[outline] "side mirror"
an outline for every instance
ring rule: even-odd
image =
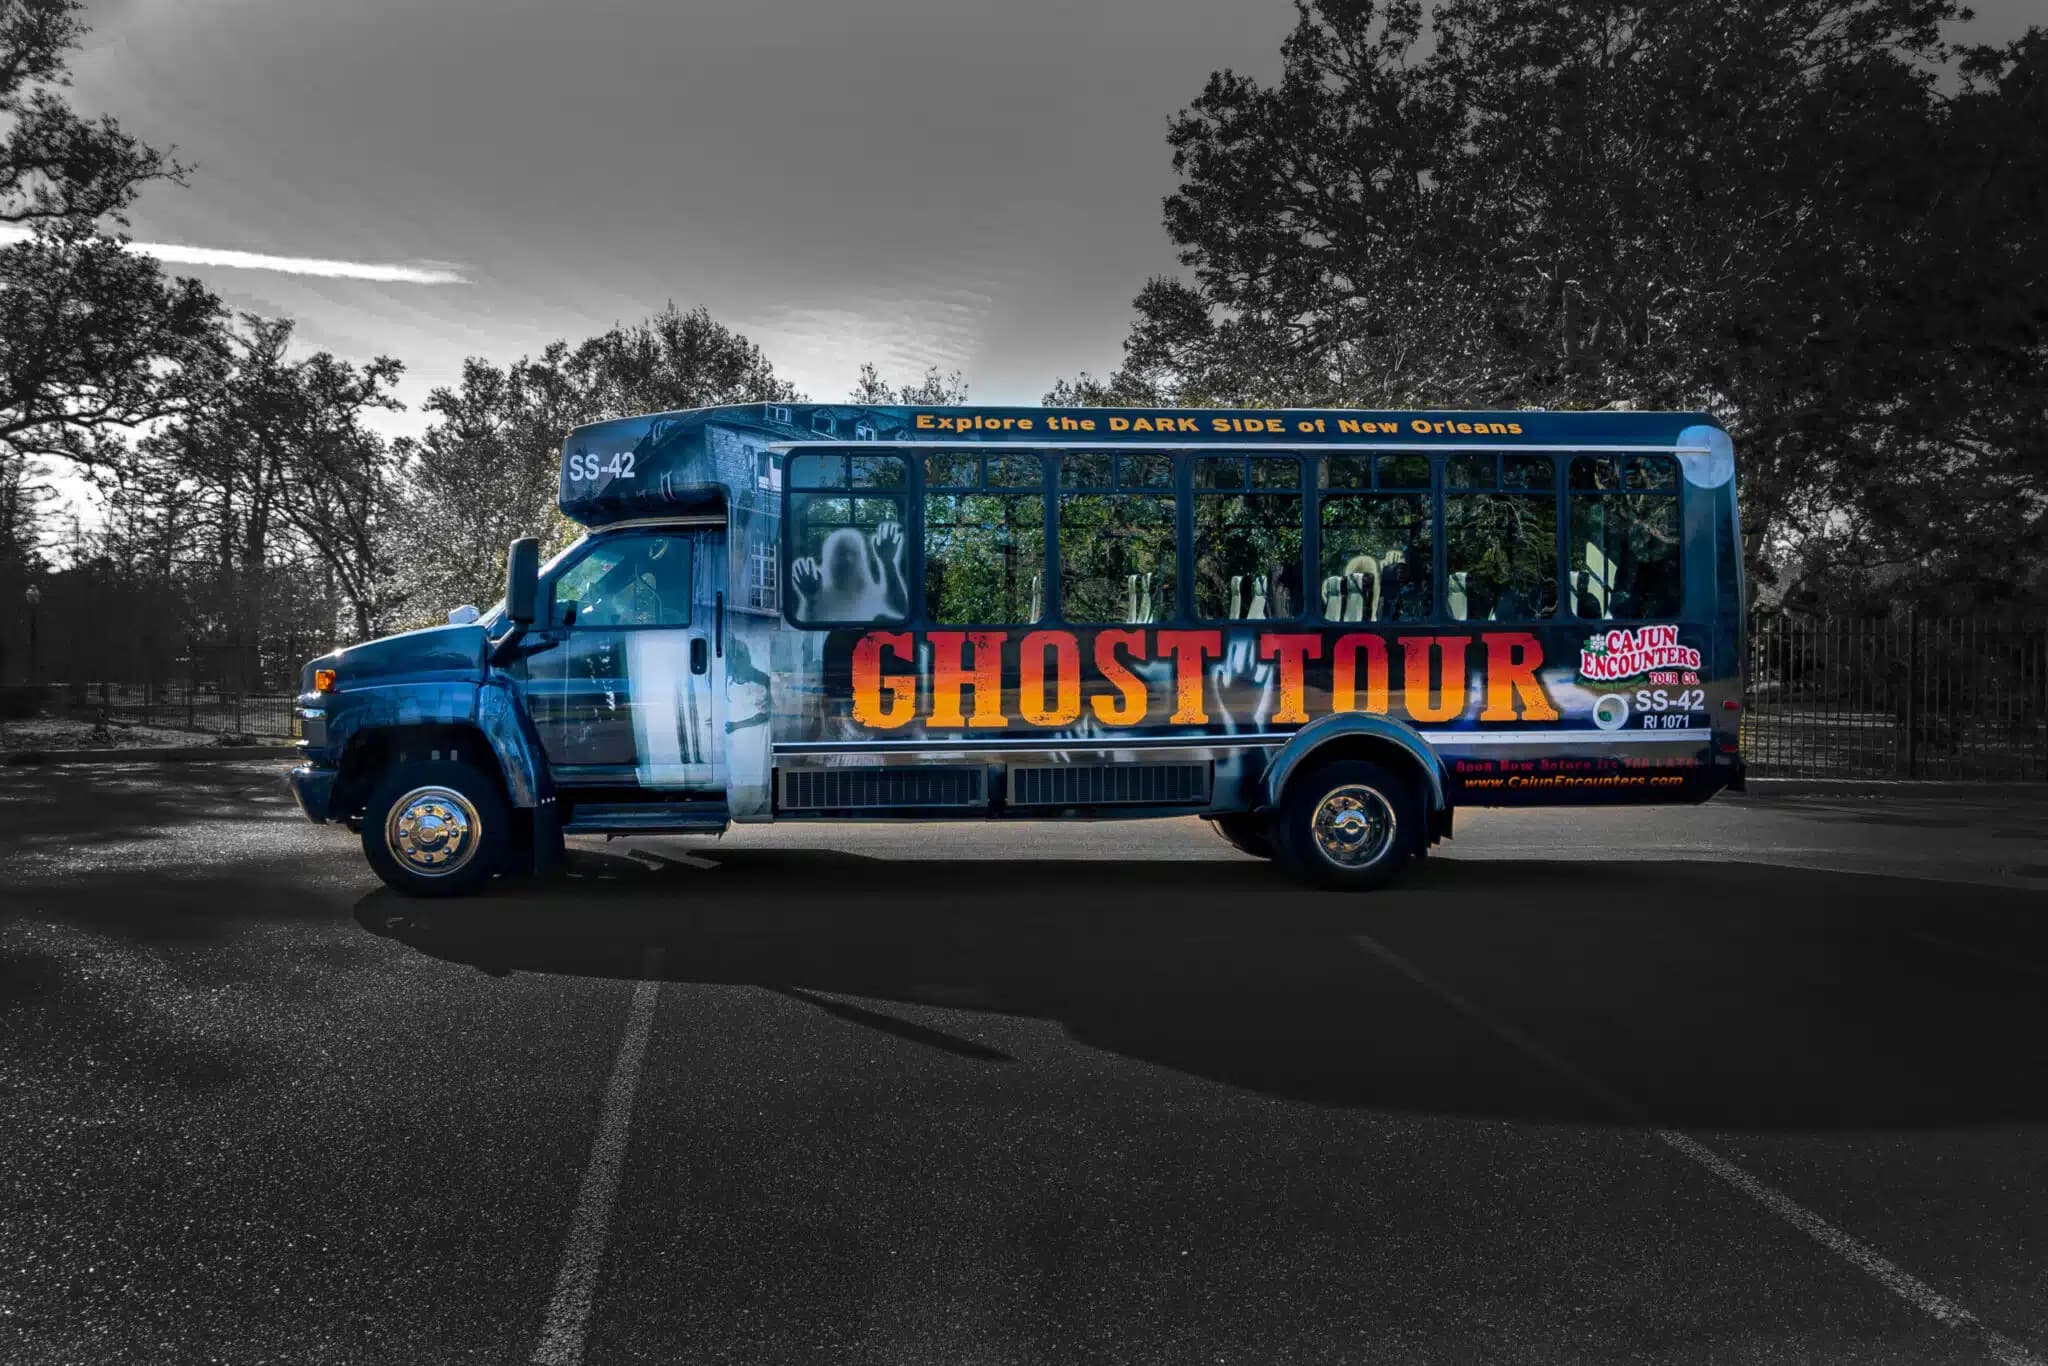
[[[518,626],[529,626],[535,621],[538,591],[539,545],[537,538],[526,537],[512,541],[508,550],[505,600],[508,620]]]
[[[448,622],[452,625],[465,625],[473,623],[479,618],[480,613],[474,604],[465,604],[449,611],[447,615]]]

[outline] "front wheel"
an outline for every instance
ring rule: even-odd
[[[509,811],[492,775],[459,759],[401,763],[378,782],[366,804],[361,827],[362,846],[373,869],[385,883],[402,894],[425,897],[456,896],[475,889],[498,870],[508,844]]]
[[[1388,884],[1404,870],[1417,850],[1426,845],[1422,802],[1416,785],[1404,776],[1363,759],[1331,762],[1289,782],[1274,827],[1276,853],[1291,874],[1311,884],[1336,890],[1370,890]]]

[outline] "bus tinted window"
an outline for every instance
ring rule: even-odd
[[[1428,494],[1337,494],[1325,494],[1320,505],[1321,596],[1326,621],[1409,621],[1427,619],[1433,611],[1432,507]]]
[[[1496,455],[1458,455],[1447,461],[1444,506],[1446,550],[1446,607],[1453,620],[1536,620],[1554,615],[1557,603],[1557,499],[1554,489],[1555,468],[1549,456],[1511,455],[1504,460]]]
[[[1490,490],[1498,487],[1499,457],[1493,454],[1467,454],[1452,455],[1446,460],[1444,487],[1448,489]]]
[[[1060,457],[1060,485],[1062,489],[1108,489],[1114,486],[1113,457],[1107,453],[1068,452]]]
[[[1197,616],[1214,620],[1291,619],[1302,614],[1303,503],[1299,460],[1287,458],[1204,457],[1196,461],[1194,511],[1195,591]],[[1241,492],[1249,488],[1276,491]]]
[[[1172,457],[1163,453],[1129,452],[1117,454],[1116,462],[1118,488],[1172,489],[1174,485]]]
[[[1376,487],[1382,490],[1428,491],[1430,487],[1430,466],[1428,456],[1419,455],[1384,455],[1375,457]]]
[[[608,537],[567,570],[553,584],[548,622],[586,627],[689,626],[692,585],[690,541],[680,537],[650,534]]]
[[[1144,623],[1168,618],[1174,615],[1177,571],[1175,501],[1170,494],[1120,492],[1062,494],[1059,513],[1061,613],[1068,622],[1098,624]]]
[[[1205,457],[1195,459],[1193,470],[1193,487],[1198,490],[1241,490],[1245,488],[1245,460],[1243,456]]]
[[[896,456],[793,455],[789,465],[788,525],[791,550],[789,580],[792,618],[801,624],[900,622],[908,615],[908,598],[903,571],[904,496],[899,492],[907,482],[903,459]]]
[[[1368,456],[1333,455],[1321,461],[1321,486],[1327,488],[1364,490],[1372,487],[1372,458]]]
[[[981,456],[977,453],[960,454],[934,454],[925,457],[925,483],[927,488],[974,488],[979,486]]]
[[[790,486],[816,489],[843,489],[847,487],[846,456],[835,454],[808,454],[792,456],[790,463]]]
[[[906,487],[906,468],[904,460],[898,456],[856,455],[847,458],[850,486],[855,489],[874,489],[901,490]]]
[[[1676,460],[1662,456],[1608,457],[1574,457],[1570,473],[1569,578],[1575,615],[1596,619],[1629,620],[1677,616],[1682,604],[1678,473]]]
[[[1021,624],[1037,622],[1043,614],[1045,550],[1042,458],[1036,454],[990,454],[984,463],[973,455],[928,458],[924,504],[923,567],[926,619],[941,624]]]

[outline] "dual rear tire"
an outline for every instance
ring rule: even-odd
[[[1218,833],[1238,850],[1273,859],[1295,879],[1332,890],[1366,891],[1388,885],[1428,848],[1425,807],[1417,784],[1402,774],[1365,760],[1338,760],[1295,777],[1287,786],[1278,809],[1268,816],[1234,814],[1211,818]]]
[[[1291,875],[1317,886],[1335,890],[1364,891],[1385,886],[1401,874],[1428,843],[1423,802],[1416,784],[1406,776],[1366,760],[1337,760],[1297,777],[1285,790],[1273,828],[1276,856]]]

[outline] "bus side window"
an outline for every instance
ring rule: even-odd
[[[792,455],[789,460],[787,511],[789,611],[799,625],[898,623],[907,619],[909,603],[903,568],[906,472],[901,456],[860,453],[852,456],[837,453]]]
[[[1434,612],[1431,482],[1427,456],[1331,456],[1320,462],[1320,562],[1318,578],[1323,619],[1333,622],[1408,621],[1428,619]]]
[[[1579,456],[1570,466],[1569,578],[1575,615],[1592,619],[1633,620],[1674,617],[1682,610],[1681,551],[1677,462],[1671,456]]]
[[[1176,614],[1176,512],[1170,456],[1146,453],[1123,453],[1112,460],[1106,455],[1067,452],[1061,458],[1058,523],[1061,608],[1064,620],[1077,624],[1139,624],[1169,619]]]
[[[1194,533],[1196,615],[1208,620],[1287,620],[1302,616],[1303,505],[1301,463],[1296,457],[1205,456],[1195,458]]]
[[[1550,618],[1557,612],[1558,574],[1556,543],[1558,508],[1555,461],[1547,454],[1483,453],[1454,455],[1444,464],[1444,512],[1448,605],[1453,619],[1476,621],[1524,621]]]
[[[1046,554],[1044,527],[1044,460],[1037,452],[937,454],[926,457],[922,559],[926,618],[932,623],[990,625],[1036,623],[1043,615]]]

